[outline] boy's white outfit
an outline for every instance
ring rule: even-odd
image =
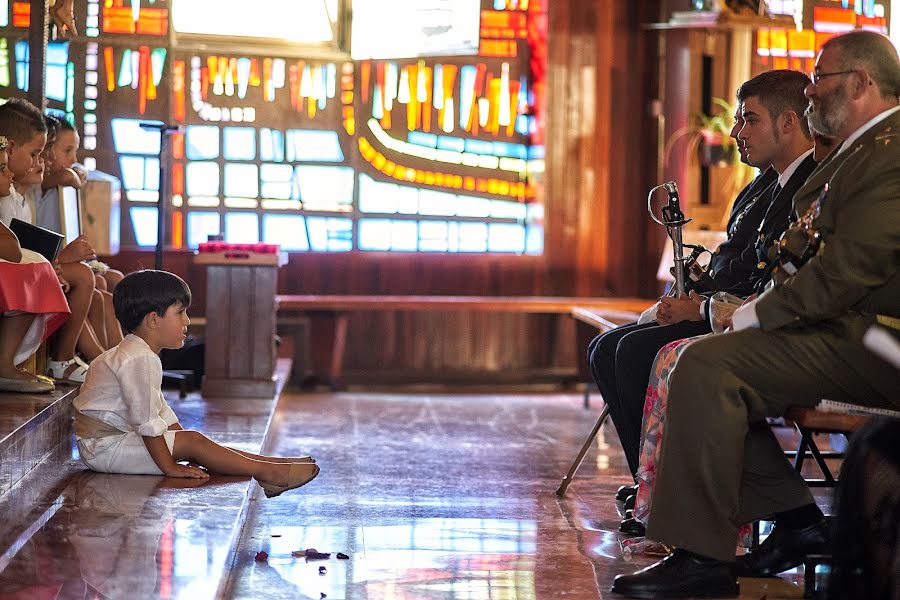
[[[104,352],[92,362],[74,404],[76,410],[75,427],[78,447],[82,461],[93,470],[101,472],[137,474],[162,474],[143,442],[143,436],[164,436],[169,452],[173,451],[176,432],[167,429],[179,421],[164,398],[161,390],[162,366],[159,357],[141,337],[129,333],[116,347]]]

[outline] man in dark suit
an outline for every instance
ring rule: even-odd
[[[818,236],[818,250],[787,279],[740,308],[733,316],[734,331],[695,342],[682,353],[670,378],[665,430],[646,535],[678,549],[668,558],[635,574],[617,576],[613,590],[631,597],[654,598],[733,596],[739,592],[734,573],[759,575],[776,573],[801,563],[805,555],[822,547],[826,529],[806,483],[788,462],[770,429],[761,425],[766,417],[783,415],[789,406],[813,406],[824,398],[866,406],[900,409],[900,376],[890,364],[866,350],[861,337],[878,322],[900,336],[900,74],[898,52],[886,37],[867,31],[856,31],[829,39],[818,56],[812,84],[807,87],[810,121],[816,130],[845,140],[814,172],[793,198],[796,211],[814,247]],[[739,525],[774,514],[775,529],[762,545],[735,564],[735,541]]]
[[[709,265],[712,283],[705,292],[727,291],[745,297],[754,292],[755,278],[762,272],[758,267],[757,248],[761,237],[771,244],[786,227],[786,219],[764,218],[771,206],[790,205],[792,196],[812,170],[814,163],[811,155],[812,139],[806,120],[801,116],[807,103],[802,91],[810,80],[798,71],[777,70],[766,72],[743,84],[737,93],[738,105],[732,136],[736,138],[742,157],[750,164],[766,169],[765,173],[750,184],[736,201],[729,224],[729,239],[717,249]],[[658,303],[656,320],[649,323],[626,325],[600,335],[590,345],[588,354],[593,376],[608,406],[633,475],[637,469],[643,406],[653,360],[660,348],[673,341],[711,332],[705,301],[700,295],[694,293],[684,299],[664,298]],[[622,489],[620,500],[627,496],[627,488]]]

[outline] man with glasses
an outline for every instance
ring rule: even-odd
[[[670,557],[636,573],[617,577],[612,590],[631,597],[652,598],[735,596],[739,591],[735,575],[771,575],[801,564],[806,554],[822,547],[823,525],[807,485],[789,464],[769,427],[759,427],[767,416],[781,416],[791,406],[813,407],[824,398],[861,405],[900,409],[900,376],[895,368],[865,349],[861,337],[878,322],[900,337],[900,61],[888,38],[868,31],[856,31],[828,40],[819,55],[808,90],[810,123],[816,131],[846,140],[814,172],[794,197],[795,210],[822,240],[817,252],[795,274],[735,312],[732,332],[698,341],[684,351],[671,377],[665,427],[647,535],[677,549]],[[776,527],[765,543],[735,564],[735,541],[740,525],[775,514]]]

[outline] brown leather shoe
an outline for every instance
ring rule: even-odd
[[[0,378],[0,392],[37,393],[51,392],[55,389],[55,385],[51,382],[41,379]]]
[[[266,497],[270,498],[275,497],[291,489],[300,487],[313,480],[320,472],[318,465],[311,463],[292,463],[290,468],[287,486],[276,486],[259,482],[259,484],[264,490]]]

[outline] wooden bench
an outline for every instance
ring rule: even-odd
[[[577,307],[592,311],[600,317],[610,320],[633,319],[636,313],[642,311],[649,305],[649,301],[635,298],[598,298],[509,296],[437,296],[415,295],[276,295],[276,307],[279,314],[287,312],[302,313],[308,316],[310,321],[310,359],[315,379],[330,385],[334,389],[340,386],[349,317],[353,312],[376,311],[484,312],[568,315]],[[299,358],[295,356],[295,368],[304,368]]]

